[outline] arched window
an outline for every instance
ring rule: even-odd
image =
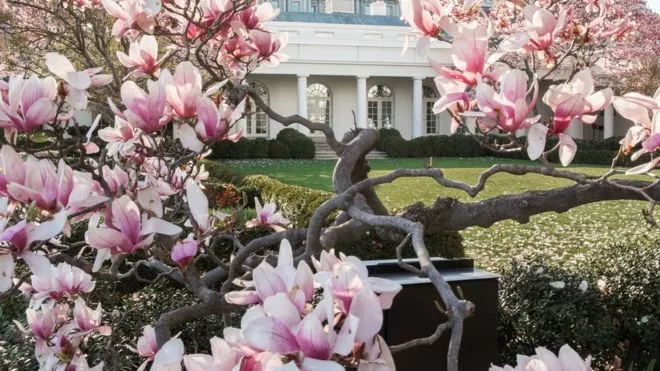
[[[438,117],[433,111],[433,107],[438,98],[438,94],[436,92],[433,88],[427,86],[423,86],[424,115],[423,119],[424,119],[426,130],[426,135],[431,135],[438,134]]]
[[[380,128],[391,128],[394,126],[393,119],[394,95],[392,89],[385,85],[374,85],[368,90],[367,120],[369,127]]]
[[[252,113],[246,117],[246,126],[245,135],[251,137],[268,137],[269,131],[269,118],[265,112],[261,108],[257,107],[253,100],[250,98],[249,104],[250,110]],[[269,95],[268,91],[264,85],[258,82],[251,82],[250,87],[258,92],[260,98],[269,105]]]
[[[308,86],[306,90],[307,96],[308,119],[314,122],[324,123],[329,126],[332,126],[332,95],[330,90],[326,85],[319,83],[313,83]]]

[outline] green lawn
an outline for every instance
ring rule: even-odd
[[[462,231],[467,251],[482,267],[495,270],[515,257],[525,254],[542,252],[562,262],[573,263],[579,261],[581,254],[589,249],[604,248],[612,243],[657,238],[658,232],[648,227],[640,212],[647,204],[642,202],[612,201],[582,206],[562,214],[552,212],[534,216],[529,223],[522,225],[512,221],[503,221],[487,229],[475,227]],[[498,174],[490,179],[484,191],[474,200],[459,191],[443,188],[430,179],[400,179],[391,184],[377,187],[377,191],[388,208],[395,210],[418,200],[430,205],[439,196],[451,196],[463,201],[474,201],[504,194],[514,194],[530,190],[541,190],[572,184],[567,181],[536,175],[516,176],[505,174]],[[289,184],[296,184],[318,189],[331,190],[331,176],[335,161],[307,160],[253,160],[249,161],[233,161],[228,163],[232,168],[247,174],[264,174]],[[434,159],[433,165],[443,169],[447,177],[473,184],[482,171],[495,163],[521,163],[532,164],[531,162],[485,158],[453,159]],[[370,176],[383,175],[396,168],[421,168],[428,159],[388,159],[370,161],[372,169]],[[596,176],[606,171],[605,167],[582,166],[576,165],[570,169]]]

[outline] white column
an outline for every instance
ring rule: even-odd
[[[605,109],[604,112],[604,139],[606,139],[614,136],[614,112],[613,107],[610,103]]]
[[[423,104],[423,100],[422,77],[413,77],[413,93],[412,116],[412,137],[414,138],[422,136],[422,124],[423,110],[422,106]]]
[[[576,139],[583,139],[583,122],[579,119],[573,119],[570,123],[569,127],[566,132],[568,134],[573,138]]]
[[[367,76],[357,76],[357,104],[356,121],[358,128],[366,128],[367,126]]]
[[[304,118],[308,118],[307,105],[307,95],[306,91],[307,87],[307,79],[308,75],[297,75],[297,113]],[[303,126],[297,124],[297,130],[305,134],[309,134],[309,130]]]

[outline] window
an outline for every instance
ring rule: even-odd
[[[382,16],[399,17],[400,13],[399,2],[396,0],[356,0],[356,14],[369,15]]]
[[[261,108],[257,107],[253,100],[250,98],[249,105],[252,114],[246,116],[246,136],[255,137],[267,137],[269,132],[269,119],[266,113]],[[256,82],[251,82],[250,87],[258,92],[260,98],[269,105],[269,94],[266,88],[263,84]]]
[[[375,85],[368,90],[367,122],[369,127],[378,128],[390,128],[394,127],[393,118],[394,95],[392,89],[385,85]]]
[[[311,121],[316,122],[324,123],[329,126],[332,126],[332,97],[331,92],[327,86],[320,83],[313,83],[308,86],[306,91],[307,93],[307,103],[308,117]]]
[[[438,116],[433,111],[433,107],[438,98],[438,94],[436,92],[433,88],[427,86],[423,86],[424,117],[423,117],[426,129],[426,134],[431,135],[438,134],[438,122],[439,124]]]

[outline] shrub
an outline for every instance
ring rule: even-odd
[[[414,157],[428,157],[434,155],[433,142],[428,136],[417,137],[408,142],[408,155]]]
[[[337,250],[349,255],[354,255],[364,260],[395,259],[396,255],[395,249],[399,243],[380,238],[374,230],[370,230],[359,240],[337,246]],[[425,242],[431,256],[436,257],[442,257],[450,259],[464,257],[463,239],[459,232],[448,231],[424,236]],[[416,257],[410,243],[404,248],[402,256],[405,258],[411,258]]]
[[[243,182],[244,175],[234,169],[215,161],[204,160],[200,162],[204,165],[205,170],[209,173],[209,179],[210,179],[216,182],[239,184]]]
[[[383,149],[389,157],[408,157],[408,143],[404,138],[396,137],[392,136],[384,140],[383,145]]]
[[[32,370],[39,369],[34,354],[34,346],[20,331],[13,321],[16,320],[24,327],[28,329],[25,315],[25,311],[28,307],[27,300],[18,295],[10,295],[0,302],[0,369],[5,370]]]
[[[379,140],[376,146],[376,149],[380,151],[385,151],[384,148],[384,140],[390,137],[397,137],[401,138],[401,135],[399,131],[395,129],[391,128],[383,128],[379,129]]]
[[[314,210],[331,197],[332,193],[327,192],[294,185],[287,185],[266,176],[248,176],[240,187],[243,189],[253,189],[258,191],[262,199],[267,202],[274,202],[281,213],[292,222],[293,226],[298,227],[307,227]]]
[[[568,343],[581,354],[588,354],[594,357],[596,365],[602,367],[605,362],[613,362],[617,347],[616,320],[597,291],[589,283],[586,290],[582,291],[579,287],[586,277],[559,267],[548,266],[543,258],[538,258],[524,262],[517,261],[502,272],[500,283],[500,309],[501,317],[498,329],[498,348],[500,352],[500,358],[497,363],[514,363],[516,354],[532,354],[536,346],[543,346],[552,350],[558,349],[564,344]],[[561,289],[551,287],[550,282],[563,282],[565,286]]]
[[[307,137],[305,135],[294,129],[290,128],[286,128],[280,131],[279,131],[275,139],[285,142],[293,138],[303,137]]]
[[[291,158],[298,159],[313,159],[315,154],[315,146],[313,141],[310,137],[303,136],[289,139],[287,143],[290,152]]]
[[[632,365],[639,369],[648,364],[651,360],[660,357],[660,290],[660,239],[652,243],[644,243],[611,246],[613,247],[587,253],[583,269],[589,272],[592,281],[602,292],[603,300],[617,323],[619,342],[625,345],[625,351],[624,362],[626,369]]]
[[[248,153],[250,158],[269,158],[269,152],[270,140],[263,138],[256,138],[248,141]]]
[[[291,158],[300,159],[310,159],[314,158],[315,150],[313,140],[307,136],[291,128],[287,128],[280,131],[275,139],[284,143],[288,147]]]
[[[283,142],[279,140],[271,140],[269,143],[269,150],[268,157],[275,159],[286,159],[290,158],[290,151],[287,145]]]

